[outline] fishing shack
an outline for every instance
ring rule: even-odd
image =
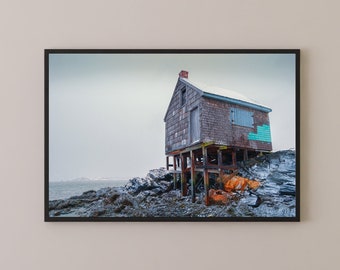
[[[181,192],[184,197],[188,194],[188,181],[190,176],[190,184],[192,201],[195,201],[197,173],[201,173],[203,177],[206,204],[209,204],[209,175],[213,174],[222,176],[224,172],[237,169],[237,162],[256,156],[263,152],[270,152],[272,148],[269,117],[271,109],[239,93],[229,90],[197,83],[190,80],[188,71],[182,70],[179,74],[178,80],[164,118],[165,126],[165,148],[167,169],[173,173],[174,179],[174,188],[177,188],[177,180],[180,179]]]

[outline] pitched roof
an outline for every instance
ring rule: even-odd
[[[222,101],[246,107],[268,113],[272,111],[270,108],[243,95],[237,92],[230,90],[224,89],[219,87],[209,86],[202,83],[197,83],[187,79],[179,76],[177,84],[181,82],[192,87],[194,90],[198,91],[201,96],[204,97]],[[173,95],[167,109],[164,119],[165,122],[170,106],[172,100],[174,97]]]
[[[184,83],[190,85],[204,97],[210,98],[227,102],[259,110],[265,112],[271,112],[272,110],[264,105],[237,92],[231,90],[225,89],[219,87],[209,86],[201,83],[193,82],[185,78],[181,77],[180,76],[179,80]]]

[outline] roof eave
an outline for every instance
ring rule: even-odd
[[[222,101],[227,102],[233,104],[242,106],[257,110],[268,113],[272,111],[272,109],[256,104],[251,103],[244,101],[231,98],[218,95],[206,92],[203,92],[202,97],[204,97]]]

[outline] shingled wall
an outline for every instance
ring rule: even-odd
[[[165,143],[165,150],[166,154],[173,151],[185,148],[191,145],[189,134],[190,132],[190,111],[195,108],[199,108],[200,134],[200,140],[195,143],[215,141],[215,143],[237,148],[245,148],[257,151],[271,151],[272,147],[270,133],[270,126],[268,113],[242,106],[232,104],[218,100],[201,96],[199,92],[178,79],[165,119],[166,126]],[[230,118],[230,112],[231,108],[237,108],[249,111],[253,113],[254,123],[254,127],[246,127],[232,124]],[[181,102],[182,88],[186,86],[186,102],[182,107]]]
[[[201,107],[201,138],[203,142],[214,141],[215,143],[242,148],[247,148],[257,150],[271,151],[272,149],[269,126],[269,117],[267,113],[241,106],[232,104],[209,98],[202,98]],[[231,123],[230,118],[230,114],[231,108],[238,108],[250,111],[253,113],[254,123],[254,128],[239,126]],[[265,130],[267,134],[259,134],[262,136],[256,136],[260,126],[260,131]],[[263,137],[264,141],[260,141]]]
[[[189,123],[190,111],[198,106],[200,109],[200,100],[201,98],[198,92],[194,90],[190,87],[179,81],[178,81],[173,94],[168,110],[168,112],[165,118],[166,125],[165,144],[165,151],[166,153],[189,146],[191,142],[189,140]],[[181,107],[181,91],[184,86],[186,86],[186,103]]]

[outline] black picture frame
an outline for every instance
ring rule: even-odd
[[[300,49],[45,49],[44,54],[44,106],[45,116],[44,120],[45,124],[44,137],[45,141],[44,180],[44,221],[49,222],[121,222],[219,222],[295,222],[300,221]],[[294,103],[290,104],[295,110],[293,122],[295,144],[295,194],[286,194],[281,196],[294,197],[295,205],[295,215],[289,216],[240,216],[236,215],[227,217],[225,216],[214,216],[210,217],[194,216],[101,216],[100,212],[97,216],[79,216],[63,214],[51,215],[50,202],[50,180],[52,156],[51,146],[54,142],[51,138],[51,123],[50,115],[53,108],[51,105],[51,76],[54,71],[51,67],[51,57],[66,56],[72,56],[76,55],[79,57],[86,55],[116,55],[127,56],[142,55],[146,56],[159,55],[165,55],[176,56],[189,55],[193,57],[203,55],[232,55],[255,56],[265,56],[289,55],[294,58],[294,64],[290,65],[293,76],[293,95]],[[170,155],[174,154],[179,149],[175,149]],[[176,79],[177,74],[174,74],[174,83]],[[255,75],[257,67],[253,67]],[[176,84],[175,82],[172,90],[174,91]],[[164,161],[164,165],[171,165]],[[168,110],[164,107],[164,113]],[[242,192],[239,192],[242,200]],[[167,155],[164,153],[164,160]],[[280,65],[280,61],[276,64]],[[163,136],[160,140],[164,140]],[[155,134],[156,138],[159,135]],[[136,137],[136,140],[140,139]]]

